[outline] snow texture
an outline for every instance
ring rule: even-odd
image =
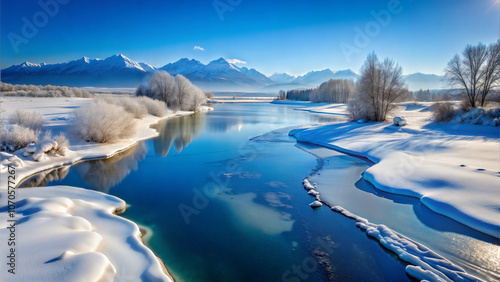
[[[340,213],[347,217],[357,221],[356,226],[366,231],[367,235],[377,240],[387,249],[392,251],[401,259],[409,263],[406,269],[407,274],[423,281],[481,281],[480,279],[471,275],[466,273],[465,270],[454,264],[425,246],[399,233],[394,231],[382,224],[379,225],[371,223],[367,220],[354,214],[339,206],[333,206],[332,210]]]
[[[409,125],[402,128],[388,123],[342,123],[314,126],[293,130],[289,133],[299,141],[311,143],[364,158],[373,164],[364,174],[364,178],[377,188],[387,192],[419,198],[423,204],[435,212],[446,216],[477,230],[495,237],[500,238],[500,153],[500,141],[498,130],[489,126],[437,124],[432,123],[428,109],[432,103],[417,105],[410,103],[400,106],[396,114],[404,113]]]
[[[162,269],[162,264],[148,248],[143,245],[139,238],[140,232],[136,224],[112,213],[124,208],[125,204],[122,200],[99,192],[72,187],[43,187],[34,189],[16,189],[17,195],[16,219],[18,219],[16,233],[22,243],[16,250],[19,262],[15,281],[173,281]],[[149,115],[138,121],[138,132],[130,139],[104,145],[85,142],[80,140],[70,139],[70,147],[64,156],[45,155],[39,162],[32,160],[30,155],[43,151],[41,144],[46,149],[55,143],[42,141],[39,145],[30,145],[24,150],[18,150],[12,153],[1,152],[0,177],[0,236],[7,238],[9,231],[6,226],[8,213],[6,209],[8,180],[8,165],[16,166],[16,183],[30,175],[55,167],[71,164],[77,161],[110,157],[119,152],[126,150],[140,141],[157,136],[158,132],[148,126],[162,119]],[[66,132],[70,121],[50,118],[52,116],[70,116],[73,110],[87,104],[92,103],[93,99],[71,98],[32,98],[6,97],[2,105],[8,114],[16,109],[35,110],[41,113],[46,121],[45,128],[55,133]],[[7,244],[1,244],[0,253],[7,254]],[[11,281],[12,277],[2,275],[2,281]],[[2,264],[0,271],[7,273],[6,264]],[[176,115],[186,115],[192,112],[177,112]],[[164,118],[175,116],[171,113]]]

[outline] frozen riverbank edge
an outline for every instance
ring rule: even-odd
[[[398,127],[389,123],[357,123],[349,122],[330,124],[309,125],[290,130],[289,135],[294,137],[299,142],[309,143],[363,159],[371,166],[363,175],[364,179],[370,182],[378,189],[390,193],[418,198],[426,206],[435,212],[496,238],[500,238],[500,161],[500,141],[498,128],[477,125],[449,124],[436,124],[432,122],[430,109],[431,103],[406,103],[399,106],[393,115],[404,116],[408,121],[408,126]],[[357,226],[366,230],[368,235],[377,239],[383,246],[397,254],[402,259],[413,265],[406,268],[409,275],[419,279],[454,281],[480,280],[466,273],[463,269],[443,258],[421,244],[406,237],[382,225],[373,224],[341,207],[323,202],[336,211],[357,221]],[[318,104],[290,101],[276,101],[272,103],[292,105],[301,110],[319,114],[330,114],[346,116],[346,105]]]
[[[405,116],[408,122],[407,126],[401,127],[388,123],[360,123],[349,122],[330,124],[311,125],[289,131],[289,135],[298,141],[312,144],[370,160],[373,164],[362,176],[377,188],[385,192],[418,198],[426,206],[433,211],[493,237],[500,239],[500,168],[500,133],[498,128],[478,125],[452,124],[436,124],[431,121],[430,103],[407,103],[401,105],[394,114],[398,116]],[[317,113],[341,115],[346,115],[346,105],[297,103],[291,105],[303,106],[296,109]]]
[[[336,205],[334,201],[329,201],[322,198],[321,189],[330,189],[324,183],[316,185],[313,181],[316,176],[328,174],[328,171],[324,171],[325,167],[325,163],[322,156],[310,151],[307,147],[299,146],[298,148],[307,152],[318,158],[319,162],[319,166],[314,169],[314,172],[303,180],[303,186],[309,196],[312,196],[311,201],[317,200],[332,210],[356,221],[356,226],[365,231],[367,235],[380,242],[381,246],[394,253],[402,260],[409,264],[405,269],[408,275],[422,281],[485,281],[476,276],[469,274],[465,269],[442,256],[423,244],[404,235],[382,224],[375,224],[366,219],[351,212],[343,207]],[[296,127],[289,127],[272,131],[262,135],[251,139],[255,141],[286,141],[285,136],[291,131],[301,129]],[[373,163],[365,158],[359,158],[369,165],[373,165]]]
[[[14,253],[16,257],[13,265],[1,264],[0,269],[4,281],[33,281],[37,280],[50,281],[121,281],[136,280],[159,281],[174,281],[163,264],[150,249],[143,244],[139,227],[135,223],[114,214],[123,211],[127,204],[119,198],[95,191],[75,187],[61,186],[30,189],[15,189],[15,212],[12,217],[9,211],[7,189],[10,181],[9,175],[15,176],[15,186],[31,175],[49,169],[82,161],[108,158],[132,147],[141,141],[158,136],[158,132],[150,126],[164,119],[182,115],[189,115],[193,112],[170,113],[160,118],[149,115],[138,121],[138,131],[134,138],[111,144],[95,144],[71,140],[70,151],[63,157],[51,157],[42,162],[35,162],[22,157],[20,152],[14,154],[23,160],[23,166],[8,170],[6,166],[0,173],[0,237],[5,238],[15,238],[14,245],[9,245],[7,241],[1,240],[0,253],[5,254]],[[63,128],[68,125],[68,116],[73,109],[91,101],[93,99],[10,99],[1,104],[8,112],[20,108],[27,110],[48,109],[42,112],[49,128]],[[9,219],[17,220],[13,230]],[[50,118],[57,113],[57,118]],[[9,171],[16,171],[11,175]]]
[[[317,186],[312,180],[315,176],[322,175],[329,172],[324,171],[324,162],[322,157],[311,152],[306,148],[301,147],[299,148],[315,156],[323,161],[319,162],[320,166],[316,168],[314,173],[310,175],[303,180],[303,185],[308,195],[313,196],[316,202],[320,202],[330,208],[332,211],[337,212],[355,221],[357,227],[365,231],[367,235],[378,241],[384,248],[393,252],[402,260],[410,264],[405,267],[407,274],[421,281],[484,281],[477,277],[469,274],[464,269],[445,258],[426,246],[382,224],[375,224],[366,219],[351,212],[347,209],[324,199],[320,191],[329,187]],[[371,162],[364,160],[371,165]]]

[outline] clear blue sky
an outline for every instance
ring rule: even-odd
[[[28,61],[36,63],[54,63],[77,59],[84,56],[92,58],[104,58],[121,52],[133,60],[146,62],[158,67],[185,57],[197,59],[205,63],[217,58],[238,59],[247,62],[247,66],[255,68],[267,75],[277,72],[300,74],[313,70],[328,68],[336,70],[349,68],[358,72],[367,54],[374,50],[380,58],[390,57],[399,62],[406,74],[417,72],[440,74],[451,57],[462,50],[468,44],[491,43],[500,37],[500,0],[401,0],[397,11],[391,14],[391,19],[377,30],[372,13],[387,10],[391,0],[374,1],[348,0],[283,0],[277,1],[239,0],[162,0],[158,1],[120,0],[40,0],[49,3],[58,3],[58,11],[49,14],[38,4],[38,0],[1,1],[1,38],[0,63],[2,68]],[[367,27],[373,27],[369,41],[355,43],[356,28],[363,30]],[[36,32],[25,28],[23,36],[24,19],[39,26]],[[356,52],[346,56],[341,47],[347,44],[357,48]],[[200,46],[205,50],[195,50],[193,46]]]

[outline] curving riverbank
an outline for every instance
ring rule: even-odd
[[[492,260],[496,255],[496,249],[481,253],[477,250],[468,250],[472,238],[459,234],[451,236],[432,229],[433,227],[420,223],[421,217],[433,216],[440,218],[442,226],[447,226],[449,232],[460,232],[459,224],[447,221],[439,215],[428,213],[418,216],[411,206],[416,203],[411,198],[377,192],[359,180],[349,181],[351,179],[358,179],[369,164],[363,160],[347,156],[332,150],[319,148],[313,145],[299,144],[299,148],[317,157],[318,161],[318,166],[313,173],[304,179],[304,188],[315,200],[319,200],[326,207],[355,221],[357,227],[364,231],[366,235],[380,242],[381,246],[394,253],[402,260],[409,264],[406,268],[408,275],[421,280],[469,281],[494,280],[500,276],[498,265],[488,265],[488,261]],[[489,243],[476,241],[475,246],[479,249],[486,249],[490,247]],[[342,166],[346,163],[354,162],[355,166]],[[477,253],[472,259],[467,253]],[[477,268],[469,267],[476,264]],[[461,246],[459,250],[455,245]],[[470,262],[464,264],[466,260]]]
[[[21,151],[14,154],[22,160],[22,165],[12,169],[5,167],[0,174],[0,233],[5,238],[14,233],[10,229],[16,219],[14,237],[19,239],[13,253],[19,257],[12,266],[3,264],[0,268],[1,273],[6,273],[13,267],[15,274],[6,275],[5,280],[40,280],[49,281],[62,280],[68,281],[87,280],[127,280],[174,281],[167,269],[155,254],[143,244],[139,227],[135,223],[114,214],[127,208],[125,202],[115,197],[99,192],[69,186],[53,187],[45,187],[37,189],[6,189],[15,186],[31,175],[49,169],[88,160],[108,158],[125,150],[144,140],[155,137],[159,134],[151,126],[161,120],[175,116],[193,114],[190,112],[170,113],[162,118],[151,116],[145,117],[139,121],[137,134],[132,138],[111,144],[94,144],[70,139],[70,151],[63,157],[51,157],[39,163],[21,156]],[[69,117],[73,109],[92,101],[92,99],[66,98],[11,98],[4,101],[1,106],[13,111],[18,108],[29,110],[39,110],[46,121],[46,128],[55,131],[65,131],[69,123]],[[0,249],[1,253],[9,253],[11,245],[1,244]],[[16,203],[15,209],[10,209],[8,199]],[[15,191],[15,198],[11,195],[9,191]]]
[[[386,192],[419,198],[422,203],[435,212],[444,215],[479,231],[500,239],[500,192],[498,188],[500,168],[500,140],[497,128],[475,125],[462,125],[434,124],[430,119],[429,105],[415,105],[409,103],[401,106],[396,114],[406,116],[409,126],[399,127],[389,123],[342,123],[312,126],[294,130],[289,133],[300,142],[307,142],[342,152],[365,158],[374,163],[364,174],[364,178],[379,189]]]

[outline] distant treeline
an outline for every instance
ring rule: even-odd
[[[95,96],[87,90],[74,87],[61,86],[47,85],[44,86],[40,85],[14,85],[6,83],[0,82],[1,95],[6,96],[17,96],[40,97],[71,97],[90,98]]]
[[[286,97],[286,101],[287,100],[310,101],[316,103],[324,102],[331,103],[347,103],[350,96],[354,93],[355,89],[355,84],[352,80],[342,79],[336,80],[330,80],[321,84],[320,86],[314,89],[290,90],[285,93],[284,91],[280,91],[279,99],[282,99]]]
[[[320,103],[324,102],[329,103],[348,103],[350,99],[354,94],[356,90],[356,84],[351,80],[341,79],[343,80],[332,80],[322,83],[318,88],[310,89],[290,90],[286,92],[282,90],[279,92],[278,99],[285,100],[310,101],[314,103]],[[425,90],[421,89],[417,91],[410,91],[406,90],[401,100],[403,101],[431,102],[442,101],[461,100],[462,91],[458,89],[437,91]],[[498,91],[492,90],[489,99],[491,101],[500,102],[500,92]]]

